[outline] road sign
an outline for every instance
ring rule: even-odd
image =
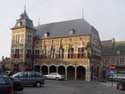
[[[110,69],[112,70],[116,69],[116,66],[114,65],[110,65]]]
[[[111,74],[114,75],[115,73],[115,72],[111,70]]]

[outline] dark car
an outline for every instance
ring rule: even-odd
[[[0,73],[0,94],[13,94],[14,93],[13,84],[13,83],[9,77],[5,75],[1,75]]]
[[[117,88],[118,90],[122,90],[125,91],[125,80],[122,80],[117,83]]]
[[[13,83],[13,88],[15,93],[16,92],[23,91],[24,88],[22,82],[20,80],[10,77],[10,79],[11,79]]]
[[[39,72],[29,71],[25,71],[27,72],[19,72],[13,75],[12,74],[12,78],[14,78],[20,80],[23,84],[25,86],[30,86],[28,85],[32,86],[30,85],[34,86],[39,87],[43,86],[45,81],[45,77]]]

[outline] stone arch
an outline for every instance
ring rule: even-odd
[[[77,71],[77,80],[85,80],[86,76],[85,78],[86,75],[86,71],[85,67],[81,66],[78,66],[77,69],[76,73]]]
[[[49,73],[56,72],[57,72],[57,67],[55,65],[51,65],[49,68]]]
[[[58,73],[62,75],[65,75],[65,66],[61,66],[63,65],[59,66],[58,67]]]
[[[75,67],[73,66],[68,66],[67,69],[67,79],[70,80],[74,80],[75,78]]]
[[[42,67],[41,65],[41,71],[43,75],[49,74],[48,73],[48,66],[47,65],[43,65]]]
[[[40,65],[35,65],[34,67],[34,71],[39,72],[40,72]]]

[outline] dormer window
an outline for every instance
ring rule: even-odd
[[[45,32],[47,33],[44,33],[44,37],[48,37],[49,36],[49,32]]]
[[[16,25],[19,26],[20,26],[20,22]]]
[[[21,22],[17,22],[17,26],[19,27],[23,24]]]
[[[70,36],[71,35],[75,34],[75,29],[71,29],[69,32]]]

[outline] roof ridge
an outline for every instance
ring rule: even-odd
[[[77,21],[79,20],[83,21],[81,20],[85,21],[88,25],[89,24],[86,20],[82,18],[77,18],[79,19],[73,19],[60,21],[51,22],[49,23],[41,24],[37,26],[34,27],[37,27],[47,25],[55,24],[60,23],[68,22],[73,21]]]

